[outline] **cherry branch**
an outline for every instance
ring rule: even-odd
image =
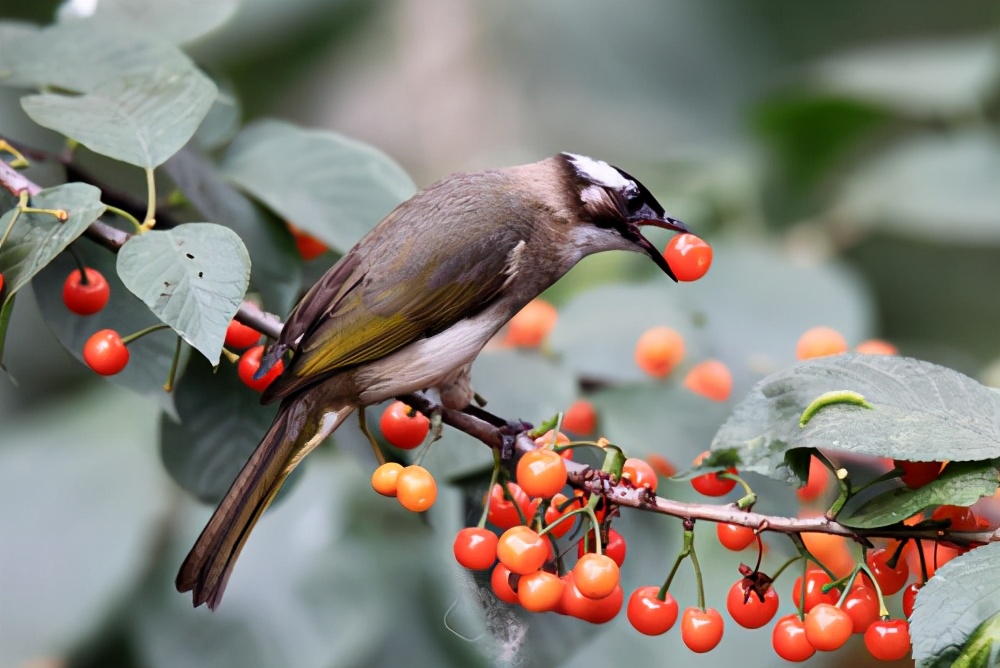
[[[636,488],[626,483],[610,479],[607,474],[577,462],[566,461],[571,486],[600,495],[612,504],[685,519],[727,523],[788,534],[813,532],[844,536],[865,544],[869,538],[906,538],[936,541],[946,540],[959,545],[1000,541],[1000,529],[994,532],[954,532],[938,529],[918,529],[897,526],[868,529],[851,528],[826,517],[806,518],[791,518],[744,511],[734,504],[719,505],[682,502],[654,495],[646,488]],[[479,440],[491,448],[502,451],[513,440],[515,458],[535,448],[534,442],[523,431],[517,435],[505,434],[504,429],[468,412],[440,409],[443,422]],[[280,334],[282,323],[279,317],[265,312],[252,302],[243,301],[234,319],[274,339]],[[87,228],[85,236],[115,253],[133,236],[98,219]],[[15,196],[26,191],[33,197],[43,189],[0,159],[0,184]],[[436,407],[423,395],[407,395],[398,398],[423,413],[431,413]]]

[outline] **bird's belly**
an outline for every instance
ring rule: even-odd
[[[363,404],[373,404],[400,395],[435,387],[445,380],[457,369],[473,361],[494,333],[499,328],[497,314],[489,310],[473,318],[467,319],[436,335],[413,343],[381,359],[364,365],[356,370],[353,380],[356,387],[363,388],[358,396]]]

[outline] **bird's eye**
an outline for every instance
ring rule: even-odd
[[[629,213],[632,214],[636,213],[643,205],[643,197],[638,187],[631,183],[622,191],[622,193],[626,201],[626,206]]]

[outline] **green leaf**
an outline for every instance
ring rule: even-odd
[[[93,91],[117,80],[139,81],[152,78],[160,81],[196,69],[191,60],[176,46],[151,34],[140,32],[125,24],[88,19],[56,24],[43,28],[28,28],[18,25],[0,30],[0,84],[23,87],[47,88],[81,92]]]
[[[93,16],[96,21],[131,26],[136,32],[151,34],[178,43],[190,42],[217,29],[233,15],[240,4],[239,0],[214,0],[208,3],[201,0],[173,0],[169,3],[164,3],[159,0],[102,0],[92,6],[89,12],[72,3],[64,3],[57,14],[60,21],[73,21]]]
[[[68,219],[63,222],[52,215],[40,213],[20,213],[7,240],[0,249],[0,271],[4,276],[6,288],[6,303],[43,268],[85,231],[88,226],[103,214],[105,207],[100,200],[100,190],[93,186],[82,183],[68,183],[41,191],[28,202],[32,208],[61,209],[67,211]],[[14,208],[6,212],[0,220],[0,237],[8,227],[18,209]]]
[[[951,369],[905,357],[844,354],[810,360],[770,375],[758,383],[743,399],[713,439],[712,450],[733,449],[739,453],[742,469],[776,477],[796,478],[787,469],[786,454],[797,448],[817,448],[914,461],[950,460],[955,461],[991,460],[1000,457],[1000,427],[995,419],[1000,407],[1000,394]],[[874,408],[868,408],[848,403],[825,406],[802,428],[799,423],[803,411],[822,393],[841,390],[860,393]]]
[[[869,228],[939,243],[1000,244],[1000,188],[995,187],[1000,179],[1000,136],[977,128],[955,133],[916,136],[881,153],[855,171],[846,182],[840,204],[843,214]]]
[[[275,313],[287,313],[299,297],[302,279],[302,261],[285,226],[263,211],[245,196],[223,180],[212,164],[205,157],[185,148],[165,163],[164,168],[191,203],[198,209],[205,218],[230,228],[238,234],[247,248],[251,261],[251,287],[261,295],[265,309]]]
[[[331,132],[302,129],[287,123],[271,120],[253,122],[239,134],[230,147],[223,162],[223,171],[228,178],[252,196],[258,198],[283,218],[342,253],[351,248],[366,232],[415,191],[412,180],[393,160],[375,148]]]
[[[118,272],[125,286],[148,306],[156,316],[175,330],[214,365],[218,363],[227,327],[239,306],[249,283],[250,261],[245,247],[237,234],[228,228],[210,223],[188,223],[169,230],[156,230],[132,237],[120,250],[117,261]]]
[[[105,328],[112,328],[124,335],[146,328],[158,322],[151,312],[123,285],[115,269],[116,256],[84,238],[73,245],[73,249],[84,264],[101,272],[110,285],[109,303],[98,314],[82,317],[71,312],[63,304],[62,289],[67,275],[77,267],[68,253],[61,254],[34,278],[32,287],[38,307],[48,327],[63,346],[83,365],[82,352],[84,344],[93,333]],[[153,333],[129,343],[130,361],[123,371],[107,378],[112,383],[126,387],[144,396],[155,399],[165,410],[173,411],[173,395],[164,392],[163,387],[168,375],[176,344],[176,335],[168,330]],[[191,349],[185,345],[182,349],[181,364],[182,369]]]
[[[995,460],[988,462],[955,462],[948,464],[939,478],[917,489],[898,487],[869,500],[848,515],[843,512],[836,520],[847,526],[862,528],[871,528],[891,525],[902,521],[932,506],[948,504],[970,506],[982,497],[990,495],[997,490],[1000,461]]]
[[[974,657],[990,652],[995,659],[997,638],[996,634],[1000,612],[1000,581],[996,576],[997,563],[1000,558],[1000,543],[992,543],[973,550],[942,565],[919,592],[910,621],[913,646],[913,656],[919,668],[943,668],[955,665],[977,666],[994,665],[993,661],[986,663],[973,662]]]
[[[78,96],[45,93],[22,98],[22,108],[36,123],[70,137],[98,153],[144,168],[154,168],[162,163],[188,142],[211,107],[217,91],[215,85],[199,71],[193,68],[167,76],[126,77],[101,84]]]
[[[167,482],[152,450],[154,407],[133,394],[102,383],[94,383],[72,396],[50,396],[42,409],[26,410],[24,405],[4,416],[0,466],[0,531],[0,561],[3,565],[3,603],[0,607],[0,639],[4,666],[23,666],[40,657],[66,653],[91,641],[97,629],[109,627],[121,607],[148,574],[148,557],[159,549],[164,520],[170,515],[171,500]]]
[[[925,39],[909,43],[888,44],[842,54],[826,59],[813,68],[809,81],[822,89],[884,105],[902,114],[935,117],[979,112],[994,88],[1000,69],[996,41],[991,37],[933,42]]]
[[[193,357],[175,391],[175,405],[179,422],[164,414],[160,419],[160,453],[166,469],[179,485],[204,502],[215,504],[219,502],[271,424],[278,406],[260,406],[259,394],[244,386],[232,365],[225,365],[215,370],[204,359]]]

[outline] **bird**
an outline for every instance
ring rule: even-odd
[[[667,213],[641,182],[608,162],[572,153],[562,153],[530,164],[451,175],[423,189],[394,209],[321,277],[292,310],[277,339],[266,352],[259,373],[291,355],[281,374],[263,392],[261,403],[281,401],[274,421],[235,479],[182,564],[175,582],[178,592],[191,592],[194,606],[218,607],[237,559],[251,531],[292,470],[355,411],[401,395],[424,392],[446,409],[469,410],[474,397],[469,370],[480,351],[508,320],[588,255],[614,249],[646,254],[670,278],[677,280],[663,255],[640,231],[645,225],[686,233],[688,227]]]

